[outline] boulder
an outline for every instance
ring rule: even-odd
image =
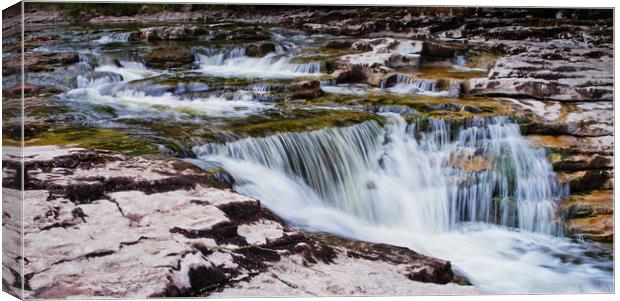
[[[146,58],[146,65],[149,67],[159,69],[179,68],[192,69],[188,68],[195,62],[195,57],[191,50],[187,47],[175,45],[160,45],[153,48]]]
[[[323,93],[320,86],[320,82],[317,80],[306,80],[298,82],[286,85],[285,91],[287,92],[287,99],[296,99],[300,98],[305,99],[310,99],[316,97],[321,96]]]
[[[269,42],[261,42],[257,43],[254,43],[247,46],[246,45],[245,51],[245,55],[252,57],[262,57],[268,54],[269,53],[275,52],[276,47],[273,43]]]

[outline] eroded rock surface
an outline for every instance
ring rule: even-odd
[[[328,236],[310,237],[290,227],[261,206],[259,201],[233,192],[217,173],[205,172],[186,162],[159,157],[132,157],[82,148],[26,147],[24,155],[26,185],[24,209],[25,285],[27,298],[55,298],[104,296],[127,298],[173,296],[192,296],[209,294],[239,296],[253,292],[257,282],[263,295],[377,295],[396,291],[409,294],[448,293],[478,293],[475,288],[451,283],[455,278],[449,262],[424,256],[408,249],[389,245],[355,242]],[[8,156],[3,159],[4,190],[17,192],[19,174],[15,172],[16,158]],[[3,212],[6,228],[16,221],[10,212]],[[313,277],[319,281],[308,286],[307,277]],[[3,269],[12,270],[14,266],[3,261]]]
[[[498,59],[490,70],[488,78],[478,78],[470,80],[467,85],[469,94],[490,95],[497,95],[522,98],[534,98],[544,100],[569,101],[613,101],[613,48],[586,47],[573,41],[555,42],[522,42],[516,43],[512,42],[501,42],[495,42],[502,45],[507,54]]]
[[[614,227],[613,208],[613,190],[595,190],[588,193],[573,195],[562,203],[563,212],[568,221],[566,229],[570,235],[601,242],[613,242]]]
[[[522,124],[522,130],[534,146],[545,148],[548,157],[560,179],[569,186],[571,196],[561,205],[562,216],[565,220],[565,235],[607,242],[613,241],[613,206],[606,206],[604,211],[587,209],[588,215],[573,213],[584,211],[578,208],[599,208],[602,203],[613,204],[613,150],[614,144],[612,103],[603,101],[567,103],[526,99],[518,100],[512,99],[511,100],[526,119]]]

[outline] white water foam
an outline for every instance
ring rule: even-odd
[[[272,108],[273,105],[262,103],[254,100],[250,95],[242,94],[235,95],[234,99],[229,99],[219,96],[215,96],[187,98],[167,92],[156,95],[150,95],[145,90],[141,90],[139,85],[134,88],[127,88],[126,83],[146,78],[160,74],[145,67],[142,63],[133,61],[119,61],[118,64],[106,64],[95,68],[93,73],[77,76],[77,88],[66,93],[67,99],[74,102],[87,103],[95,105],[105,105],[113,108],[118,118],[141,117],[139,116],[158,117],[171,116],[176,119],[187,115],[228,116],[241,116]],[[147,90],[150,87],[142,87]]]
[[[263,57],[256,58],[246,56],[243,48],[235,48],[230,50],[221,50],[205,49],[196,53],[196,61],[199,66],[198,71],[213,76],[230,77],[269,78],[287,78],[305,76],[322,76],[320,63],[316,62],[298,64],[290,63],[291,57],[274,53],[269,54]]]
[[[466,56],[462,55],[456,55],[454,59],[454,64],[452,68],[459,71],[468,72],[485,72],[489,71],[485,68],[475,67],[469,67],[465,66],[467,62]]]
[[[121,43],[125,43],[128,42],[132,34],[133,33],[127,32],[115,32],[117,33],[113,33],[107,34],[94,41],[94,43],[99,44]]]
[[[328,129],[306,133],[287,133],[265,138],[250,138],[223,145],[209,144],[193,149],[199,158],[198,165],[211,164],[222,166],[235,178],[235,190],[261,200],[267,207],[297,227],[312,231],[323,231],[358,239],[406,246],[429,255],[451,260],[474,284],[485,292],[506,293],[599,292],[613,289],[609,267],[584,255],[586,247],[563,238],[551,235],[555,231],[554,210],[558,198],[565,192],[554,177],[553,172],[543,153],[530,147],[520,134],[516,124],[505,126],[508,120],[475,121],[456,135],[450,134],[450,127],[438,121],[428,126],[426,133],[416,139],[414,134],[424,132],[420,127],[408,126],[397,114],[386,114],[387,124],[384,128],[373,122],[346,128]],[[450,167],[452,157],[464,152],[473,155],[480,153],[496,167],[486,172],[470,172]]]

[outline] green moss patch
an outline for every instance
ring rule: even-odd
[[[474,78],[487,77],[488,72],[484,71],[460,71],[455,69],[450,66],[424,66],[414,69],[406,70],[408,69],[398,71],[405,74],[409,74],[416,78],[421,79],[437,80],[442,79],[456,79],[465,80]]]
[[[488,117],[508,115],[512,115],[510,108],[496,98],[477,97],[455,98],[439,97],[416,94],[401,95],[383,92],[373,92],[366,95],[354,95],[330,94],[314,99],[309,103],[313,105],[342,105],[368,107],[391,105],[407,106],[426,116],[450,119],[468,118],[473,116]]]
[[[32,146],[55,145],[71,147],[78,147],[116,151],[132,155],[155,154],[159,153],[156,145],[147,139],[131,135],[119,129],[105,129],[78,127],[72,127],[70,128],[60,129],[44,132],[24,142],[26,146]]]
[[[284,116],[276,112],[272,114],[258,115],[252,115],[240,121],[233,122],[224,129],[235,136],[266,136],[283,132],[298,132],[316,130],[323,128],[348,126],[371,120],[382,122],[383,118],[377,115],[360,111],[352,110],[339,110],[319,109],[313,110],[297,109],[293,109]]]

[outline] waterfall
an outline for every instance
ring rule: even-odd
[[[532,149],[520,134],[518,125],[506,118],[472,119],[453,132],[454,126],[441,119],[429,119],[425,129],[416,124],[407,125],[400,115],[384,112],[388,122],[383,128],[376,122],[367,122],[353,127],[333,128],[307,133],[284,133],[264,138],[250,138],[227,144],[208,144],[194,149],[199,157],[206,159],[217,156],[247,161],[272,169],[278,170],[299,180],[312,189],[323,203],[373,223],[411,227],[412,231],[444,231],[462,222],[478,222],[493,223],[534,232],[555,234],[555,204],[565,192],[558,182],[543,150]],[[471,162],[482,167],[459,167],[459,162]],[[397,193],[393,187],[401,187]]]
[[[258,84],[254,84],[251,86],[251,90],[257,93],[262,94],[271,92],[271,91],[276,89],[281,88],[281,85],[272,84],[266,83],[256,83]]]
[[[271,53],[259,58],[250,57],[246,56],[243,48],[222,49],[210,48],[202,48],[196,47],[195,52],[196,62],[199,67],[199,71],[210,75],[226,77],[275,78],[286,78],[302,76],[317,76],[322,75],[321,70],[321,63],[317,62],[302,63],[300,64],[290,63],[291,57],[275,53]]]
[[[450,91],[441,91],[438,89],[437,80],[414,79],[407,75],[397,74],[394,81],[391,86],[388,87],[389,81],[386,79],[381,80],[379,84],[379,88],[372,88],[365,84],[337,84],[335,79],[325,80],[321,81],[321,89],[326,92],[330,93],[356,95],[362,95],[372,91],[384,91],[399,94],[411,94],[409,93],[421,94],[431,96],[448,96]]]
[[[321,199],[330,205],[359,215],[369,219],[376,219],[376,214],[364,207],[358,200],[365,197],[363,192],[356,188],[360,183],[356,175],[363,173],[367,166],[372,163],[368,155],[373,152],[379,145],[379,140],[382,129],[377,122],[367,122],[355,127],[334,128],[306,133],[286,133],[264,138],[249,138],[236,142],[223,145],[217,144],[208,144],[194,149],[200,155],[220,155],[253,162],[274,169],[280,170],[308,184]]]
[[[122,81],[123,79],[121,75],[116,73],[110,72],[91,72],[87,73],[78,75],[76,79],[78,88],[88,88],[99,87],[108,84]]]
[[[199,65],[223,65],[226,60],[232,59],[240,57],[245,57],[245,48],[234,47],[230,49],[224,50],[217,48],[206,48],[198,47],[194,49],[195,53],[196,61]]]
[[[130,38],[132,33],[130,32],[115,32],[101,37],[97,40],[95,40],[95,43],[101,44],[118,43],[124,43],[128,42]]]
[[[128,118],[154,118],[190,121],[193,123],[196,115],[237,117],[254,113],[274,107],[272,105],[259,102],[250,94],[239,91],[230,99],[219,95],[186,95],[182,92],[208,90],[208,86],[201,83],[178,84],[173,90],[168,86],[156,84],[148,81],[136,81],[162,74],[156,71],[148,69],[143,63],[130,60],[120,60],[104,57],[99,60],[99,65],[91,71],[77,76],[76,81],[77,89],[71,90],[64,94],[62,98],[73,103],[88,104],[96,106],[106,106],[113,110],[115,118],[121,119]],[[236,54],[227,54],[231,57]]]
[[[399,74],[397,74],[395,82],[393,86],[387,88],[387,80],[382,80],[380,84],[381,89],[387,91],[394,93],[401,94],[407,94],[411,93],[422,94],[432,96],[447,96],[449,95],[448,91],[439,91],[437,86],[437,82],[433,80],[419,79],[411,78],[410,76]]]
[[[588,256],[588,247],[551,234],[557,233],[554,219],[556,202],[566,191],[558,182],[542,150],[531,148],[519,132],[518,125],[507,118],[473,119],[458,123],[438,119],[422,120],[408,124],[396,113],[381,113],[385,118],[383,125],[373,121],[342,128],[330,128],[304,133],[286,133],[260,138],[248,138],[224,144],[209,144],[193,147],[198,159],[187,159],[200,167],[222,167],[234,177],[234,190],[259,199],[268,208],[294,226],[307,231],[321,231],[361,240],[401,245],[428,255],[451,260],[456,269],[467,275],[471,282],[486,293],[608,292],[614,284],[609,276],[610,262]]]
[[[455,179],[460,184],[450,186],[451,222],[456,223],[462,221],[478,221],[503,225],[546,234],[557,234],[555,219],[556,204],[562,196],[568,194],[567,187],[560,185],[546,156],[544,150],[531,148],[522,136],[518,125],[504,117],[488,118],[471,118],[454,132],[455,126],[442,119],[431,119],[428,123],[426,132],[421,132],[420,147],[440,158],[441,167],[449,178]],[[409,130],[415,135],[414,125]]]
[[[370,109],[370,111],[377,113],[394,113],[405,116],[407,115],[416,116],[420,115],[420,113],[414,109],[408,106],[404,105],[381,105]]]
[[[461,54],[455,54],[454,59],[454,65],[457,66],[464,67],[467,62],[465,55]]]
[[[466,66],[467,62],[467,58],[466,55],[462,54],[455,54],[453,61],[454,63],[452,67],[454,69],[465,72],[485,72],[489,71],[485,68],[475,67],[468,67]]]

